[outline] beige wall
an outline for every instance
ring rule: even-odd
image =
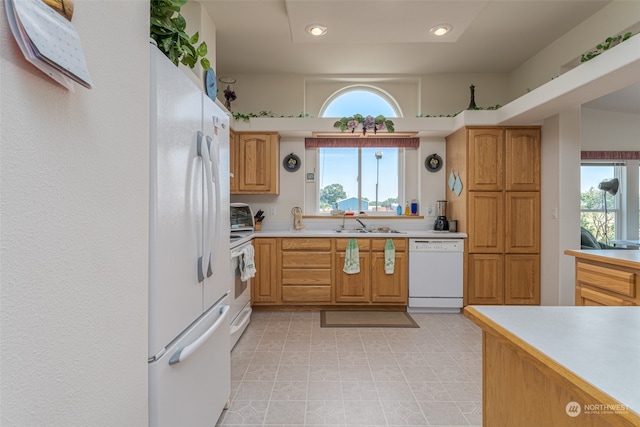
[[[75,92],[64,89],[24,59],[8,29],[4,2],[0,8],[1,141],[0,150],[0,288],[2,335],[0,342],[1,399],[0,424],[4,426],[82,426],[90,425],[147,426],[147,286],[148,206],[149,2],[76,0],[73,21],[81,39],[94,87],[91,91],[76,84]]]
[[[640,2],[633,0],[617,0],[612,2],[569,32],[542,50],[509,75],[508,84],[508,98],[512,100],[546,83],[566,71],[565,66],[580,57],[582,53],[589,51],[608,37],[617,35],[633,26],[637,26],[640,15]]]
[[[581,113],[582,120],[581,124],[582,128],[581,135],[581,149],[586,151],[593,150],[627,150],[636,151],[640,149],[640,115],[636,114],[620,113],[591,109],[587,108],[582,108]]]

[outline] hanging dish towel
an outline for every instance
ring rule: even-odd
[[[387,239],[385,246],[385,274],[394,274],[395,254],[395,246],[392,239]]]
[[[248,245],[242,250],[242,254],[240,258],[240,266],[241,280],[245,281],[255,276],[256,270],[254,262],[254,250],[253,245]]]
[[[351,238],[347,240],[346,250],[343,271],[348,274],[356,274],[360,272],[359,253],[357,242],[355,238]]]

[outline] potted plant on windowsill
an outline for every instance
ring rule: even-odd
[[[150,36],[155,42],[157,46],[176,66],[180,63],[193,69],[199,61],[204,70],[210,69],[210,61],[206,58],[207,50],[207,46],[204,41],[197,45],[199,38],[198,32],[191,36],[185,32],[186,26],[186,19],[180,14],[180,10],[189,0],[150,0]]]

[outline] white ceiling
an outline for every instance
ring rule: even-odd
[[[532,56],[608,4],[612,0],[514,0],[506,1],[484,0],[268,0],[200,0],[216,26],[216,71],[218,75],[251,74],[356,75],[412,75],[446,73],[510,73]],[[611,100],[593,101],[591,108],[623,108],[627,112],[640,113],[639,98],[629,91],[620,94],[626,98],[626,108]],[[313,37],[305,32],[305,26],[317,22],[329,28],[323,37]],[[449,34],[439,39],[429,33],[431,26],[445,23],[454,26]]]

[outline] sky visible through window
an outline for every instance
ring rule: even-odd
[[[606,165],[593,167],[587,166],[581,166],[581,192],[588,192],[591,187],[597,189],[600,182],[614,178],[614,172],[612,166],[607,167]]]
[[[378,180],[378,201],[381,202],[390,198],[398,198],[398,148],[364,148],[362,152],[362,196],[370,201],[370,210],[375,209],[376,192],[375,194],[376,180]],[[357,149],[321,149],[320,162],[320,189],[335,183],[342,184],[348,197],[358,197],[357,188]],[[397,117],[396,113],[389,102],[376,93],[363,90],[352,90],[337,97],[328,105],[322,117],[349,117],[355,114],[378,116],[382,115],[388,118]],[[382,151],[382,157],[378,160],[374,154]],[[379,179],[376,173],[379,165]]]
[[[330,103],[323,114],[323,117],[335,117],[337,118],[353,116],[355,114],[360,114],[364,116],[371,115],[373,116],[382,115],[389,118],[398,116],[391,105],[383,98],[379,95],[372,92],[361,90],[353,90],[338,96]]]

